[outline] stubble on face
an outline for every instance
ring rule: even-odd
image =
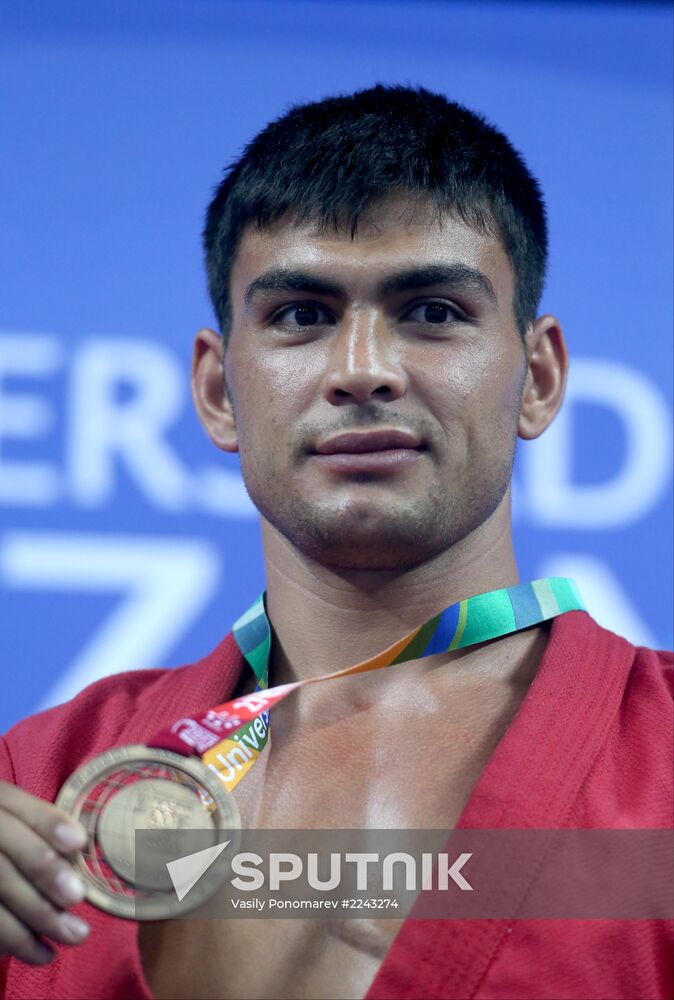
[[[262,475],[253,452],[242,466],[245,483],[251,499],[264,518],[303,555],[327,567],[338,570],[409,570],[433,559],[463,540],[490,519],[504,499],[511,478],[515,444],[514,438],[510,449],[500,454],[500,462],[479,475],[477,470],[458,466],[448,486],[434,478],[423,494],[411,490],[405,499],[376,499],[367,488],[366,477],[361,477],[361,495],[346,495],[342,492],[326,498],[309,498],[301,493],[284,489],[284,471],[298,462],[298,456],[290,448],[286,457],[268,463],[268,474]],[[395,423],[395,413],[387,412],[384,420],[373,414],[369,428]]]

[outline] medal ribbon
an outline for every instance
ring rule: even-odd
[[[259,757],[268,739],[270,708],[301,687],[466,647],[520,631],[569,611],[586,610],[575,582],[569,578],[551,577],[473,596],[455,603],[378,654],[363,662],[329,674],[268,688],[268,674],[271,649],[271,626],[265,610],[263,593],[233,627],[234,638],[257,679],[256,692],[226,702],[194,717],[181,719],[149,741],[148,746],[167,749],[186,755],[196,754],[216,773],[228,790],[232,790]]]

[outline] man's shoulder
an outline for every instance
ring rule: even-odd
[[[633,663],[626,690],[626,698],[632,702],[642,718],[650,716],[649,721],[653,727],[651,735],[655,736],[659,727],[664,740],[671,744],[673,733],[672,719],[674,695],[674,655],[672,651],[639,646],[635,647]]]
[[[566,612],[559,620],[563,627],[557,631],[559,653],[563,658],[570,646],[581,648],[583,653],[601,661],[608,670],[616,660],[621,660],[626,666],[625,678],[628,686],[646,684],[662,695],[671,697],[674,693],[674,651],[635,645],[622,636],[599,624],[593,616],[584,611]]]
[[[227,698],[235,686],[244,662],[231,632],[216,648],[200,660],[179,667],[127,671],[108,676],[89,685],[69,701],[26,718],[13,726],[0,741],[0,779],[11,781],[40,797],[53,799],[64,780],[84,761],[113,746],[144,742],[160,729],[186,714],[209,708]]]
[[[645,646],[638,646],[599,625],[592,619],[595,629],[603,634],[628,646],[631,654],[631,664],[628,677],[627,691],[629,695],[631,687],[637,689],[641,697],[645,697],[647,689],[655,696],[666,701],[671,701],[674,694],[674,651]]]
[[[68,701],[28,716],[11,727],[3,738],[11,758],[15,779],[19,779],[22,767],[27,765],[33,770],[39,763],[53,765],[55,759],[67,761],[66,768],[73,766],[107,746],[114,746],[114,740],[142,706],[146,698],[151,698],[164,677],[171,675],[171,680],[179,682],[179,674],[193,665],[189,665],[172,670],[168,668],[126,671],[107,676],[89,685]]]
[[[635,667],[646,674],[652,674],[658,677],[665,688],[669,691],[670,695],[674,695],[674,651],[640,646],[635,648]]]

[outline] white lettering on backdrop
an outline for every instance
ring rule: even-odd
[[[527,515],[537,523],[558,529],[605,530],[619,528],[640,520],[659,502],[669,487],[672,464],[672,441],[671,410],[658,388],[641,373],[621,363],[609,359],[577,358],[571,365],[565,401],[555,421],[540,438],[520,450]],[[575,418],[577,403],[586,402],[605,407],[618,417],[622,428],[624,445],[622,463],[605,482],[589,485],[574,483],[572,477],[572,461],[581,429]]]
[[[20,507],[49,507],[64,500],[76,508],[98,509],[114,503],[119,473],[124,468],[144,502],[162,512],[204,511],[216,515],[251,518],[257,515],[238,474],[214,465],[190,470],[167,436],[177,426],[187,407],[187,374],[171,347],[156,341],[126,338],[88,338],[68,349],[56,336],[17,333],[0,335],[0,503]],[[8,443],[14,451],[18,441],[29,456],[11,460],[3,454]],[[47,450],[41,438],[58,427],[57,439]],[[31,444],[37,453],[48,450],[52,460],[30,456]],[[57,409],[53,395],[60,392],[61,399]]]

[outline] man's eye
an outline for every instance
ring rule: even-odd
[[[459,310],[447,304],[438,302],[426,302],[418,305],[414,307],[407,313],[406,318],[419,322],[438,324],[455,321],[462,318]]]
[[[276,314],[274,321],[285,326],[312,326],[329,320],[328,314],[322,309],[316,305],[310,304],[306,304],[287,307]]]

